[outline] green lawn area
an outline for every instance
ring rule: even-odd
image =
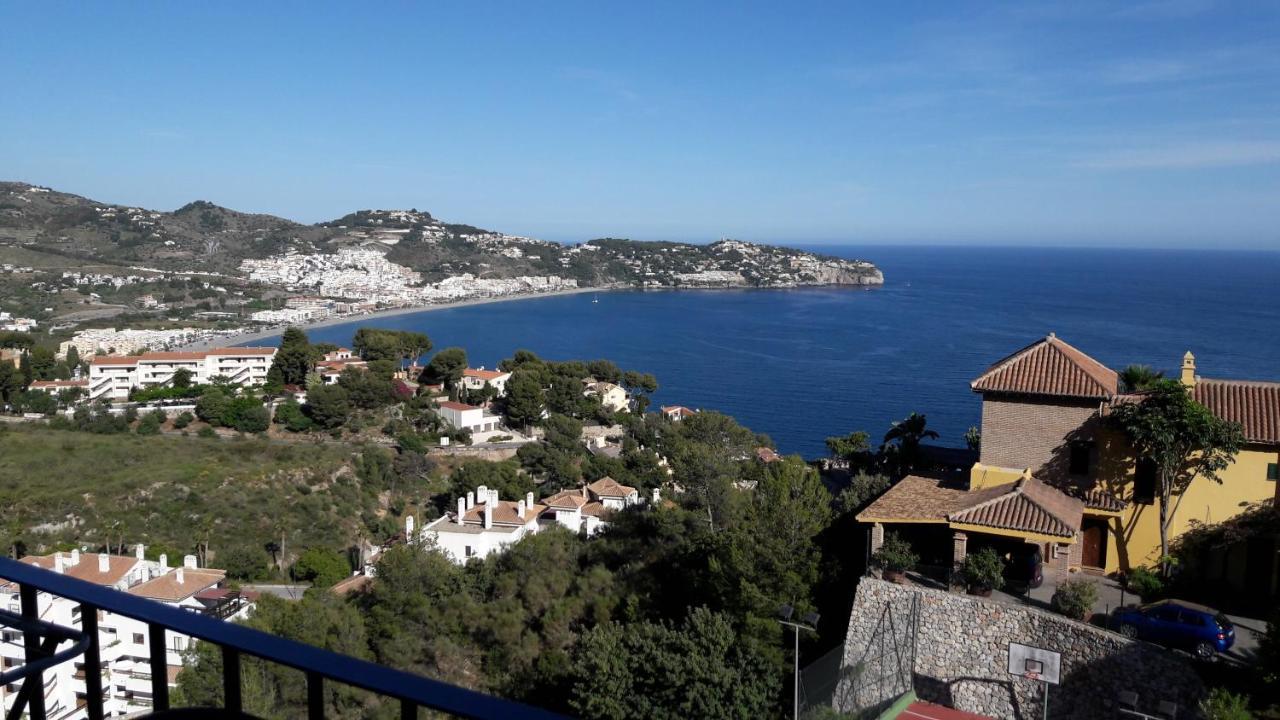
[[[0,530],[6,555],[16,546],[30,554],[84,545],[92,549],[123,542],[128,548],[139,542],[171,555],[194,554],[199,543],[208,540],[214,567],[220,550],[239,546],[260,548],[284,534],[291,554],[313,544],[341,550],[360,536],[364,521],[378,512],[379,488],[366,488],[351,470],[352,446],[271,443],[264,440],[93,434],[53,430],[40,426],[0,426]]]

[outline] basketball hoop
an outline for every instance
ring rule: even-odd
[[[1031,680],[1040,680],[1040,673],[1036,672],[1028,672],[1024,673],[1024,678]]]

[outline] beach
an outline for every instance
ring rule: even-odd
[[[573,295],[592,292],[606,292],[614,288],[610,286],[600,287],[582,287],[546,292],[475,298],[444,303],[392,308],[361,314],[334,316],[311,322],[287,325],[275,325],[231,335],[219,336],[184,345],[174,349],[188,351],[208,350],[217,347],[241,345],[281,335],[288,326],[309,330],[354,323],[367,323],[394,316],[502,302],[511,302],[541,298]]]

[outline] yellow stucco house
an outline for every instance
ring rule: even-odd
[[[1136,399],[1121,393],[1117,373],[1052,334],[998,361],[971,383],[971,389],[983,397],[980,458],[963,478],[909,476],[859,514],[859,519],[872,525],[872,548],[882,540],[885,525],[900,526],[934,525],[951,535],[954,563],[962,560],[971,535],[989,544],[1014,540],[1039,546],[1048,567],[1093,569],[1109,573],[1159,562],[1159,511],[1153,466],[1135,456],[1123,437],[1107,426],[1106,417],[1113,404]],[[1251,504],[1278,496],[1280,469],[1280,383],[1200,378],[1193,357],[1188,351],[1182,360],[1181,380],[1193,398],[1221,418],[1241,424],[1247,443],[1218,483],[1196,477],[1177,505],[1169,537],[1174,539],[1194,522],[1217,523],[1239,514]],[[1260,553],[1256,561],[1271,567],[1254,569],[1275,578],[1280,555]]]

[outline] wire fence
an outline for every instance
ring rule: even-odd
[[[860,646],[844,646],[835,648],[802,670],[801,681],[804,716],[809,718],[854,717],[874,716],[905,693],[913,689],[914,668],[919,620],[919,601],[917,596],[895,602],[886,602],[869,632],[855,632],[855,628],[850,628],[850,634],[867,640]]]

